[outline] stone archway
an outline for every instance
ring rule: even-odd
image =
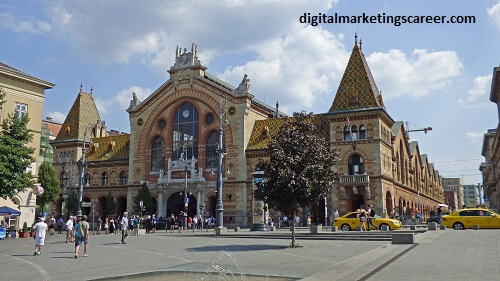
[[[117,208],[117,215],[121,217],[126,210],[127,202],[127,198],[123,196],[119,196],[117,199],[116,210]]]
[[[174,214],[174,216],[179,216],[180,212],[185,210],[184,203],[184,196],[182,193],[176,192],[174,193],[168,197],[167,202],[167,208],[166,212],[167,216]],[[189,198],[188,209],[188,215],[189,217],[196,216],[198,207],[197,201],[194,195],[191,194],[187,197]]]

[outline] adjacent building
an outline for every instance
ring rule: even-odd
[[[29,114],[30,120],[27,126],[34,136],[28,146],[35,148],[33,155],[34,161],[28,170],[32,173],[36,181],[38,174],[38,161],[40,153],[42,128],[42,113],[45,95],[45,90],[53,88],[54,84],[28,74],[5,64],[0,63],[0,88],[5,94],[5,101],[0,112],[0,122],[7,118],[8,114],[14,114],[17,116],[22,116]],[[33,186],[27,186],[25,191],[18,194],[12,198],[0,198],[0,206],[7,206],[21,211],[21,216],[12,218],[11,226],[19,228],[26,222],[30,225],[34,222],[36,205],[36,196],[33,192]]]
[[[443,178],[443,186],[445,198],[445,203],[452,209],[459,209],[463,206],[464,202],[463,197],[463,182],[461,178]]]
[[[485,162],[480,165],[480,170],[482,174],[484,190],[484,198],[492,209],[499,211],[500,209],[500,184],[499,179],[500,171],[499,173],[500,165],[500,139],[498,127],[500,124],[500,66],[494,68],[490,97],[490,101],[496,103],[499,122],[496,129],[489,129],[484,135],[483,144],[481,153],[485,158]]]
[[[472,207],[476,207],[480,203],[479,198],[478,186],[476,185],[464,185],[464,203],[468,208]]]
[[[223,128],[223,143],[227,150],[224,154],[222,172],[223,182],[224,224],[247,226],[252,225],[252,181],[258,162],[267,157],[266,149],[270,139],[288,117],[279,111],[278,104],[271,106],[259,100],[252,94],[249,77],[245,74],[240,84],[235,87],[211,75],[198,56],[198,47],[193,44],[191,50],[176,48],[174,65],[168,71],[170,77],[147,98],[141,102],[134,93],[129,107],[130,134],[110,133],[101,119],[94,102],[94,94],[80,91],[57,137],[52,143],[57,151],[55,166],[66,194],[77,187],[78,169],[75,165],[82,155],[82,148],[85,143],[87,166],[84,178],[85,184],[83,201],[95,201],[95,212],[101,216],[105,207],[105,196],[110,193],[118,201],[116,214],[132,210],[132,201],[142,183],[148,185],[156,201],[155,211],[158,216],[177,215],[185,208],[184,192],[187,188],[188,215],[215,216],[218,131]],[[325,215],[330,216],[336,208],[342,213],[357,209],[361,205],[373,204],[379,214],[396,211],[408,216],[417,209],[427,216],[444,200],[442,179],[426,154],[421,154],[418,142],[410,141],[403,122],[394,120],[387,111],[360,47],[356,42],[336,95],[332,95],[333,104],[328,112],[317,115],[318,134],[327,139],[332,147],[339,147],[341,160],[337,168],[340,174],[337,185],[322,203],[303,209],[302,215],[310,214],[317,221],[324,222]],[[62,197],[56,210],[61,211]],[[325,214],[325,201],[329,212]]]

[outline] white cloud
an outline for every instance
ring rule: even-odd
[[[500,1],[499,1],[494,5],[492,6],[487,8],[487,13],[496,24],[499,29],[500,29]]]
[[[428,51],[424,49],[415,49],[410,56],[399,50],[394,49],[384,53],[375,52],[369,55],[367,60],[375,80],[379,89],[383,91],[384,98],[391,98],[405,95],[409,96],[418,97],[426,96],[435,92],[444,90],[452,83],[453,79],[459,75],[463,69],[463,65],[455,51]]]
[[[108,115],[117,111],[121,112],[125,112],[126,109],[128,109],[132,95],[135,92],[139,100],[143,100],[153,92],[148,88],[144,89],[138,86],[134,86],[123,90],[119,92],[113,97],[110,99],[103,99],[98,96],[95,100],[96,106],[98,110],[100,115]]]
[[[60,111],[56,111],[54,112],[48,113],[48,117],[51,117],[53,120],[54,121],[61,123],[63,123],[65,121],[67,114],[59,112]]]
[[[214,55],[219,55],[229,51],[234,52],[244,51],[287,33],[297,22],[299,16],[305,12],[326,12],[337,0],[312,1],[308,0],[295,0],[292,5],[288,0],[263,0],[249,1],[235,0],[213,1],[208,6],[206,0],[178,1],[154,1],[130,2],[124,6],[121,0],[99,1],[90,5],[81,1],[68,1],[58,0],[47,5],[48,16],[55,32],[51,35],[56,40],[62,40],[67,42],[71,50],[83,59],[107,63],[122,62],[126,63],[135,56],[140,56],[141,61],[154,66],[160,66],[163,71],[173,63],[175,46],[190,47],[191,41],[200,45],[200,56],[207,64],[207,58],[204,52]]]
[[[468,140],[475,143],[477,142],[481,142],[485,133],[486,132],[467,132],[466,135],[467,140]]]
[[[468,90],[468,96],[465,100],[463,99],[459,99],[458,102],[461,107],[480,107],[490,105],[488,97],[489,92],[492,79],[492,75],[488,75],[484,76],[480,76],[476,77],[473,81],[473,87]]]
[[[44,33],[48,32],[52,30],[52,25],[49,23],[41,20],[33,19],[22,19],[17,16],[10,13],[5,12],[0,14],[0,29],[5,29],[10,30],[16,33],[26,33],[37,34]]]
[[[332,102],[335,92],[331,91],[339,81],[349,56],[342,43],[343,35],[336,36],[327,31],[320,28],[296,26],[287,35],[267,41],[253,48],[257,54],[257,58],[243,65],[230,67],[218,76],[237,86],[245,73],[251,80],[252,92],[261,100],[265,98],[268,103],[272,104],[279,99],[280,103],[280,109],[289,113],[303,109],[310,110],[317,106],[314,101],[323,96],[330,96],[326,99]]]

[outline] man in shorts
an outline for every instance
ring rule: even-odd
[[[78,255],[81,244],[84,243],[84,257],[85,257],[89,256],[87,255],[89,232],[89,225],[87,221],[87,216],[83,215],[80,222],[77,223],[77,227],[75,229],[75,254],[74,259],[78,258]]]
[[[34,226],[36,232],[35,237],[35,250],[34,255],[40,255],[41,253],[41,249],[44,244],[45,235],[48,228],[47,224],[45,222],[45,218],[42,217],[38,223]]]
[[[74,229],[73,220],[73,216],[70,216],[67,222],[66,223],[66,230],[67,234],[65,243],[72,242],[73,242],[73,227]]]

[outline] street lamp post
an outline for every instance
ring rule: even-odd
[[[227,99],[220,99],[219,118],[219,130],[217,150],[218,158],[218,163],[216,187],[217,198],[216,211],[216,220],[217,228],[223,228],[223,214],[222,189],[222,171],[223,165],[222,167],[223,151],[223,123],[222,119],[225,117],[224,123],[229,123],[227,116]]]
[[[187,189],[188,185],[187,176],[188,167],[187,158],[187,150],[185,146],[183,148],[183,160],[185,163],[184,172],[185,176],[184,193],[184,210],[185,208],[184,217],[184,228],[187,229],[187,222],[188,212],[189,200],[187,194]]]
[[[83,193],[84,179],[84,173],[86,162],[85,163],[86,147],[86,132],[87,130],[85,128],[84,134],[84,138],[82,150],[82,156],[80,160],[78,161],[78,165],[80,170],[79,181],[79,188],[78,199],[77,214],[76,214],[79,219],[82,217],[82,213],[81,206]]]

